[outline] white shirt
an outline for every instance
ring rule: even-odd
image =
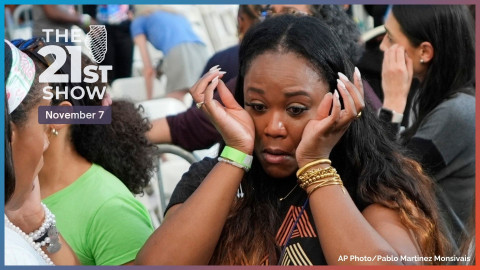
[[[5,227],[5,265],[48,265],[45,261],[37,251],[29,244],[25,238],[6,226]]]

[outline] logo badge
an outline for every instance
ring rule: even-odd
[[[105,55],[107,51],[107,33],[105,25],[90,25],[90,31],[88,32],[84,41],[90,55],[97,64],[100,64],[105,59]]]

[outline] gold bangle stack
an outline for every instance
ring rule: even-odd
[[[326,168],[307,170],[312,167],[319,164],[331,164],[331,161],[328,159],[319,159],[319,160],[309,163],[304,166],[297,171],[297,181],[300,187],[307,191],[309,187],[314,186],[308,193],[309,198],[313,192],[322,187],[333,185],[340,185],[345,195],[346,192],[343,183],[340,177],[337,173],[336,169],[331,166]]]
[[[320,183],[311,189],[308,193],[308,197],[310,197],[313,192],[322,187],[333,185],[340,185],[344,194],[346,194],[346,191],[340,178],[331,178],[333,179],[329,179],[321,183]]]
[[[337,176],[339,177],[335,168],[334,168],[330,166],[329,167],[321,169],[313,169],[303,172],[298,178],[299,186],[304,189],[320,180]]]
[[[328,159],[321,159],[308,163],[298,170],[296,174],[296,175],[298,179],[300,175],[304,173],[303,172],[312,167],[319,164],[327,164],[331,165],[331,161]]]

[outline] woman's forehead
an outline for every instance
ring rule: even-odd
[[[303,77],[308,76],[319,80],[324,81],[324,77],[322,73],[318,71],[310,61],[301,55],[291,52],[268,51],[258,55],[251,62],[245,76],[275,76],[285,76],[289,78],[293,78],[306,79]]]
[[[253,61],[245,77],[245,81],[244,90],[248,92],[249,90],[262,90],[266,93],[281,93],[285,94],[289,92],[304,91],[314,94],[320,92],[324,94],[329,91],[328,85],[321,74],[314,69],[308,60],[293,53],[268,52],[257,56]],[[260,91],[253,91],[258,93]]]

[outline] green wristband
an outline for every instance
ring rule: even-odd
[[[251,166],[253,158],[253,156],[249,155],[229,146],[225,146],[220,156],[223,158],[230,160],[239,164],[247,170],[249,170]]]

